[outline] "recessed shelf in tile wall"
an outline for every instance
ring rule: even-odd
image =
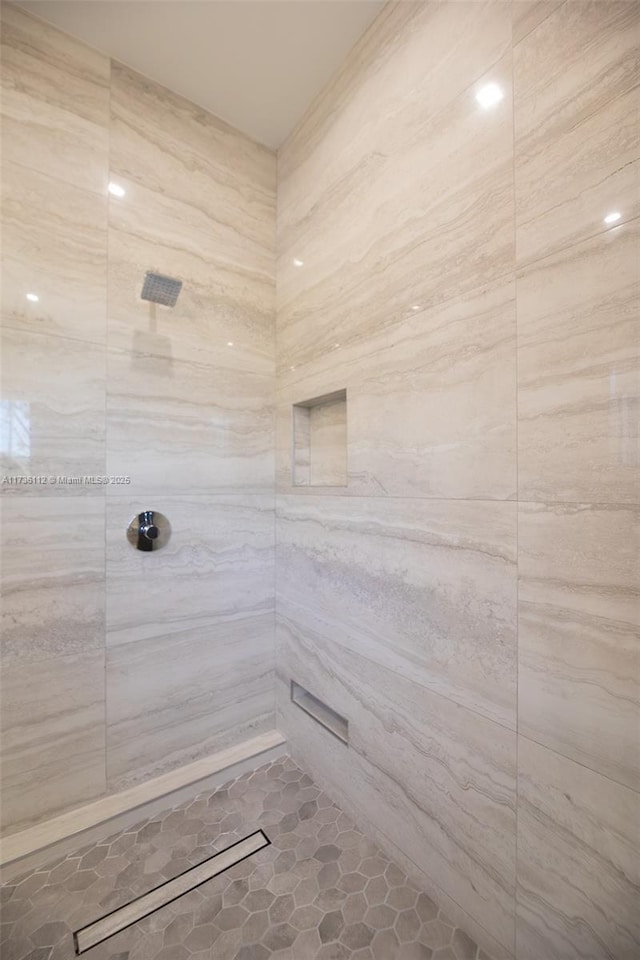
[[[346,745],[349,739],[348,728],[348,720],[343,717],[296,682],[291,679],[291,700],[295,704]]]
[[[293,448],[292,481],[295,486],[347,486],[347,401],[346,388],[326,395],[293,404]]]

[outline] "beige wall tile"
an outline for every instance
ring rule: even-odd
[[[109,790],[117,790],[167,771],[272,728],[274,724],[274,677],[273,614],[239,615],[218,620],[213,627],[198,627],[108,648],[107,657],[107,765]]]
[[[564,505],[520,504],[519,519],[519,729],[521,733],[621,783],[640,790],[640,516],[637,509],[616,505]]]
[[[2,3],[2,132],[4,160],[20,163],[69,184],[101,193],[106,190],[108,175],[109,78],[110,74],[109,58],[44,22],[31,17],[13,4]]]
[[[16,164],[4,163],[2,169],[2,273],[1,309],[3,325],[36,332],[61,335],[104,345],[106,334],[106,293],[107,205],[106,198],[68,184],[58,182],[38,172]],[[35,293],[40,301],[34,303],[27,300],[27,293]]]
[[[272,379],[264,372],[255,373],[234,369],[226,365],[210,366],[135,353],[110,351],[108,357],[108,386],[107,409],[108,431],[107,463],[110,474],[131,476],[130,491],[145,495],[150,493],[267,492],[273,486],[273,440]],[[109,494],[119,492],[110,487]]]
[[[2,747],[0,761],[3,797],[1,822],[10,830],[73,807],[102,794],[105,789],[104,700],[104,651],[94,651],[83,654],[59,657],[31,662],[16,662],[2,665],[1,682]]]
[[[591,238],[523,269],[518,277],[518,462],[520,499],[637,503],[639,495],[640,439],[638,435],[638,408],[640,392],[638,369],[640,278],[638,271],[639,219]]]
[[[640,41],[640,9],[636,3],[618,2],[565,2],[514,48],[515,149],[516,171],[516,236],[519,263],[535,260],[601,231],[606,214],[618,210],[626,220],[640,214],[640,92],[637,85],[637,52]]]
[[[307,627],[400,675],[515,730],[516,684],[515,607],[516,581],[515,557],[516,505],[506,503],[324,497],[279,497],[277,527],[278,609],[299,624],[302,631]]]
[[[640,881],[640,809],[639,794],[520,736],[518,747],[518,881],[517,960],[581,960],[586,957],[607,960],[633,960],[640,948],[640,915],[637,910]]]
[[[159,637],[164,638],[197,628],[215,635],[216,625],[239,619],[272,613],[274,608],[274,497],[153,496],[150,501],[141,494],[135,497],[115,496],[109,499],[107,515],[107,645],[112,646]],[[165,515],[171,524],[171,539],[161,550],[145,553],[134,549],[125,536],[129,521],[143,509],[154,509]]]
[[[3,476],[78,477],[104,475],[105,403],[104,349],[91,344],[65,338],[2,328],[2,385],[4,401],[3,413],[7,437],[0,459],[0,470]],[[5,495],[85,495],[102,496],[104,487],[92,485],[68,485],[59,482],[33,486],[3,484],[2,490]]]
[[[57,656],[82,653],[103,648],[105,620],[104,545],[105,528],[104,499],[95,497],[78,499],[45,496],[37,498],[7,497],[2,500],[0,526],[2,537],[2,583],[1,587],[2,623],[1,657],[3,664],[30,662]]]
[[[435,880],[441,889],[509,949],[513,946],[515,877],[515,734],[388,670],[303,627],[299,628],[284,617],[278,619],[279,708],[286,735],[297,745],[312,731],[315,722],[286,699],[291,677],[349,719],[349,748],[335,742],[328,732],[314,740],[315,750],[307,753],[307,764],[323,768],[325,758],[336,764],[332,779],[366,817],[403,849]]]

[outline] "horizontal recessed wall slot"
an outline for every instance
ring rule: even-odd
[[[291,701],[346,745],[349,739],[348,728],[348,720],[342,716],[297,683],[291,679]]]
[[[295,486],[347,486],[347,393],[344,389],[293,404],[292,410],[293,426],[293,460],[292,481]]]

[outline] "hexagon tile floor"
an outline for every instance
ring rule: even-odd
[[[87,960],[429,960],[491,960],[418,889],[289,758],[281,759],[243,776],[212,793],[202,795],[0,888],[2,896],[1,960],[70,960],[74,955],[72,932],[193,866],[261,827],[273,844],[85,953]]]

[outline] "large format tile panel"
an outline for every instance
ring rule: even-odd
[[[361,821],[386,838],[433,881],[445,902],[450,898],[483,929],[487,945],[497,940],[506,956],[513,950],[515,877],[515,734],[321,637],[299,629],[284,618],[278,618],[278,720],[296,752],[343,796],[348,809],[356,810]],[[287,694],[291,677],[348,717],[350,747],[344,746],[294,705]]]
[[[3,483],[2,493],[9,495],[88,495],[103,496],[104,486],[81,483],[63,483],[58,477],[78,478],[105,475],[105,348],[77,340],[2,327],[0,333],[2,344],[2,372],[4,449],[0,457],[0,469],[6,477],[45,477],[45,483],[33,485]]]
[[[214,626],[193,628],[107,648],[107,770],[109,789],[120,789],[167,771],[272,728],[274,724],[274,668],[273,613],[218,619]]]
[[[517,960],[617,960],[634,960],[640,954],[640,809],[639,794],[520,736],[518,748],[518,875]]]
[[[105,531],[104,498],[5,498],[0,509],[2,541],[2,631],[1,654],[3,663],[26,663],[51,657],[102,649],[104,644],[105,616],[104,543]]]
[[[4,162],[2,168],[2,280],[1,313],[3,325],[19,328],[22,333],[27,331],[62,335],[99,344],[105,344],[106,324],[107,198],[56,180],[20,165]],[[40,297],[36,303],[27,300],[28,292]]]
[[[158,637],[163,638],[192,629],[214,630],[217,623],[274,613],[274,497],[166,497],[157,495],[150,499],[117,496],[109,500],[107,511],[107,645],[112,646]],[[129,521],[143,509],[152,509],[164,514],[172,526],[171,539],[161,550],[147,553],[133,548],[125,536]]]
[[[278,609],[288,617],[324,636],[392,671],[510,728],[515,729],[516,691],[516,575],[515,563],[516,507],[514,503],[380,499],[376,498],[279,497],[277,512]]]
[[[28,15],[11,3],[2,3],[2,108],[3,160],[20,163],[72,185],[98,192],[105,192],[107,184],[110,62],[108,57],[49,25]]]
[[[107,409],[108,433],[107,462],[109,474],[131,476],[130,490],[139,494],[175,493],[266,492],[273,488],[273,381],[265,371],[239,370],[221,361],[217,366],[187,362],[135,352],[112,351],[108,355],[108,386]]]
[[[640,790],[640,513],[629,506],[578,504],[573,505],[521,504],[519,510],[519,732],[621,783]]]
[[[275,245],[274,229],[276,177],[276,159],[274,153],[190,102],[117,62],[112,68],[111,103],[111,172],[117,180],[123,178],[157,195],[155,201],[167,199],[179,221],[187,220],[190,228],[200,236],[199,223],[205,227],[202,233],[205,249],[215,251],[220,257],[273,277]]]
[[[15,662],[2,665],[0,706],[3,733],[0,766],[3,793],[2,824],[12,830],[100,796],[105,790],[104,681],[104,650],[29,662]]]
[[[266,373],[273,379],[275,341],[274,320],[274,284],[272,278],[252,270],[245,264],[205,259],[200,252],[192,252],[136,233],[137,225],[131,210],[115,213],[114,206],[125,203],[114,197],[111,201],[111,227],[109,237],[109,292],[108,335],[110,347],[183,361],[227,366],[233,369]],[[169,308],[142,300],[140,296],[145,274],[148,270],[179,278],[184,283],[175,307]]]
[[[638,375],[640,282],[638,267],[638,243],[640,236],[640,221],[635,219],[521,269],[518,279],[518,470],[520,499],[590,502],[638,502],[640,491],[638,483],[640,379]]]
[[[601,231],[604,216],[617,210],[625,220],[640,214],[640,89],[637,82],[637,53],[640,42],[640,9],[635,2],[563,2],[514,48],[516,211],[517,254],[520,263],[538,259]],[[517,1],[514,8],[528,7]]]
[[[319,492],[312,487],[292,486],[292,404],[338,389],[347,388],[347,488],[320,491],[324,494],[483,499],[510,499],[516,494],[516,374],[515,283],[511,279],[431,309],[410,311],[411,316],[362,342],[346,345],[280,377],[277,398],[277,481],[280,492],[308,496]]]
[[[480,108],[472,85],[432,118],[414,111],[412,131],[398,154],[393,147],[394,139],[381,118],[375,155],[359,161],[368,165],[351,189],[321,195],[299,232],[286,225],[285,214],[279,217],[278,342],[280,368],[310,361],[334,346],[359,341],[403,319],[416,307],[423,310],[491,284],[509,274],[513,263],[513,137],[510,98],[511,59],[509,54],[477,80],[499,83],[506,97],[492,112]],[[296,257],[304,261],[302,268],[293,264]]]

